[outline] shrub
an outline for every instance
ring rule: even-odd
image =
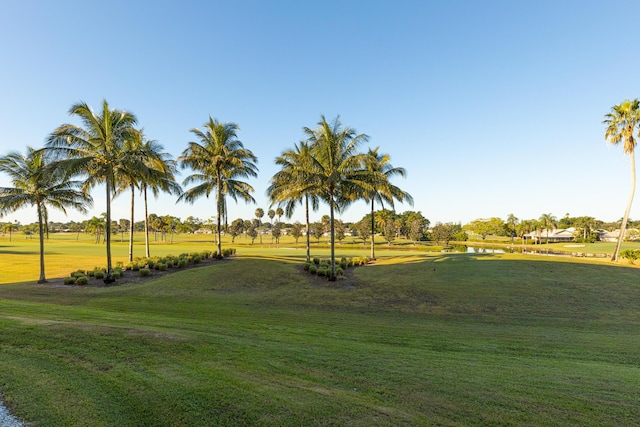
[[[199,264],[201,261],[201,257],[198,255],[197,255],[192,258],[192,262],[195,264]]]
[[[180,268],[185,268],[187,265],[187,260],[183,258],[183,259],[178,260],[177,267]]]
[[[112,277],[115,279],[117,279],[121,277],[122,275],[122,271],[118,269],[114,269],[112,272]]]
[[[97,279],[104,279],[105,275],[106,274],[104,270],[95,270],[93,276]]]
[[[79,276],[76,280],[76,284],[79,285],[84,286],[88,285],[89,280],[88,279],[86,276]]]
[[[315,264],[311,264],[309,268],[309,272],[312,274],[317,274],[317,270],[318,270],[316,265]]]
[[[148,269],[152,269],[155,268],[155,264],[156,264],[154,260],[150,259],[148,259],[146,263],[146,265]]]
[[[150,276],[151,272],[149,268],[141,268],[139,271],[139,275],[142,277],[146,277]]]
[[[640,258],[640,250],[636,249],[636,250],[632,249],[623,250],[620,254],[621,257],[623,257],[628,260],[629,263],[631,264],[635,263],[633,262],[639,258]]]
[[[339,264],[339,268],[343,270],[347,269],[348,265],[349,264],[345,261],[341,261]]]
[[[321,277],[326,276],[328,272],[326,268],[322,267],[321,267],[317,269],[317,276]]]
[[[157,265],[157,269],[160,271],[166,271],[168,267],[168,264],[166,263],[158,263]]]
[[[312,265],[314,265],[310,262],[305,262],[303,266],[303,268],[305,271],[309,271],[309,270],[311,266]]]
[[[217,250],[216,250],[212,252],[212,257],[215,258],[217,257]]]
[[[77,279],[75,276],[64,277],[64,284],[67,285],[72,285],[76,283]]]
[[[320,259],[315,257],[313,258],[313,262],[316,266],[320,264]]]
[[[71,277],[75,277],[77,278],[81,276],[85,276],[86,274],[84,270],[80,269],[75,271],[70,274]]]
[[[344,276],[344,272],[343,268],[339,267],[337,268],[336,269],[336,277],[341,278]]]

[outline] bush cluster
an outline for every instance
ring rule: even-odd
[[[331,267],[330,260],[328,259],[313,258],[312,260],[304,263],[303,269],[313,275],[321,277],[330,277],[331,271]],[[348,267],[367,265],[371,259],[363,255],[362,257],[350,258],[341,258],[338,262],[336,259],[336,276],[341,279]]]
[[[136,257],[132,262],[125,264],[118,261],[112,271],[112,276],[116,279],[121,278],[125,271],[133,271],[144,277],[151,275],[151,270],[166,271],[172,268],[185,268],[190,264],[197,264],[206,259],[217,257],[217,251],[204,250],[199,252],[183,253],[177,256],[169,255],[162,257]],[[73,284],[78,285],[87,285],[92,277],[100,281],[105,278],[107,268],[97,266],[90,270],[84,270],[80,269],[71,273],[69,277],[64,278],[64,283],[69,285]],[[230,248],[223,250],[223,256],[228,257],[236,254],[236,249]]]
[[[626,259],[627,259],[630,264],[634,264],[634,261],[640,258],[640,250],[638,249],[628,249],[621,252],[620,251],[620,256],[625,258]]]

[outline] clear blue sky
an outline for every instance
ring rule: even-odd
[[[414,196],[415,207],[396,205],[397,211],[419,210],[432,222],[463,222],[495,216],[505,219],[510,212],[522,219],[537,218],[544,213],[594,216],[608,222],[622,217],[630,185],[629,160],[619,147],[609,147],[604,138],[603,117],[615,103],[640,96],[640,50],[636,41],[640,3],[636,1],[304,1],[66,1],[0,0],[0,155],[29,146],[42,147],[46,136],[60,124],[75,121],[67,112],[72,103],[83,100],[98,109],[103,98],[113,107],[134,112],[148,137],[157,140],[176,158],[193,138],[189,130],[200,126],[211,117],[240,124],[239,139],[259,157],[259,178],[252,181],[258,205],[229,204],[229,218],[252,218],[256,207],[269,208],[265,190],[276,169],[273,158],[303,138],[302,126],[314,127],[322,114],[331,119],[340,114],[344,123],[370,136],[370,145],[390,154],[393,165],[405,167],[409,177],[393,181]],[[193,205],[175,204],[175,198],[164,196],[150,203],[150,213],[207,218],[215,214],[214,200],[203,199]],[[345,221],[359,220],[369,207],[359,201],[341,215]],[[114,203],[113,219],[128,218],[128,196],[120,196]],[[36,222],[35,210],[24,210],[0,219]],[[96,206],[88,217],[104,212],[103,188],[93,191]],[[88,218],[70,210],[67,219],[80,220]],[[51,220],[66,221],[63,214],[51,211]],[[0,174],[0,187],[10,184],[6,176]],[[292,220],[304,220],[301,208]],[[139,202],[135,220],[143,219]],[[630,216],[636,219],[640,199]],[[325,206],[313,219],[328,212]]]

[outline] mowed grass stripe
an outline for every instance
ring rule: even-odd
[[[638,273],[635,269],[568,262],[562,259],[510,255],[418,254],[408,259],[353,269],[345,280],[334,283],[306,276],[294,262],[241,257],[202,268],[179,272],[147,283],[107,288],[56,289],[31,285],[0,286],[1,331],[0,373],[7,402],[17,414],[44,425],[556,425],[632,425],[640,416],[637,400],[640,378],[639,296]]]

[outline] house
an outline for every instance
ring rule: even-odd
[[[529,233],[525,234],[523,237],[525,241],[529,239],[533,242],[538,242],[540,238],[540,240],[544,240],[550,243],[561,242],[569,242],[574,240],[576,229],[572,227],[564,229],[556,229],[550,230],[542,229],[539,233],[536,231]]]

